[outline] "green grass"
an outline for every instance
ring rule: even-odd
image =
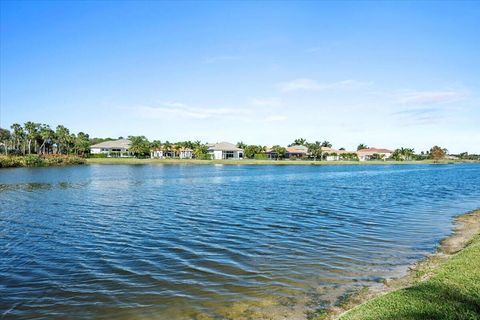
[[[380,164],[384,165],[393,164],[432,164],[436,163],[441,164],[456,163],[452,161],[435,161],[431,160],[417,161],[367,161],[363,162],[355,161],[324,161],[290,160],[282,160],[278,161],[272,160],[257,160],[253,159],[235,160],[206,160],[184,159],[147,159],[125,158],[91,158],[87,159],[87,164],[202,164],[200,165],[211,164],[238,165],[353,165],[365,165]]]
[[[388,293],[367,302],[341,315],[340,320],[373,319],[413,319],[417,320],[424,319],[480,319],[480,235],[477,235],[467,247],[447,260],[444,264],[433,270],[433,276],[425,281],[417,283],[409,287]]]

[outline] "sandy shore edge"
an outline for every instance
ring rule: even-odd
[[[337,319],[347,312],[357,307],[370,300],[393,291],[406,288],[416,283],[428,280],[433,275],[432,271],[442,265],[454,255],[469,245],[473,238],[480,233],[480,209],[479,209],[457,216],[454,220],[454,226],[452,234],[441,240],[437,248],[436,252],[417,262],[410,266],[406,276],[385,281],[383,286],[379,288],[365,288],[352,295],[339,305],[330,308],[320,315],[313,318],[316,320],[330,320]]]

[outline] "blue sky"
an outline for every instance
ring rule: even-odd
[[[426,150],[436,143],[454,152],[480,152],[480,4],[476,2],[219,2],[59,2],[2,2],[0,14],[0,125],[7,128],[14,122],[36,121],[53,125],[63,124],[75,131],[85,131],[92,136],[109,137],[144,135],[151,139],[167,140],[238,141],[263,145],[286,144],[299,137],[315,140],[330,140],[335,147],[353,149],[360,143],[378,147],[413,146],[417,151]]]

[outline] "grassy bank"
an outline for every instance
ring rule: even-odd
[[[377,291],[365,290],[353,296],[342,305],[331,309],[328,313],[318,319],[335,319],[346,320],[371,319],[480,319],[480,210],[458,217],[455,233],[442,242],[436,254],[431,256],[412,267],[410,273],[404,278],[392,280],[386,283],[386,288]]]
[[[25,156],[0,156],[0,168],[27,167],[35,167],[56,166],[73,165],[82,164],[86,163],[85,159],[76,156],[68,155],[46,155],[42,156],[36,155],[27,155]]]
[[[147,159],[125,158],[91,158],[86,160],[88,164],[195,164],[204,165],[213,164],[236,165],[367,165],[380,164],[384,165],[393,164],[442,164],[459,163],[460,161],[445,160],[437,161],[432,160],[416,161],[367,161],[363,162],[355,161],[321,161],[299,160],[282,160],[278,161],[274,160],[257,160],[253,159],[235,160],[206,160],[184,159]]]

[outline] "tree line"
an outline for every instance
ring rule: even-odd
[[[0,128],[0,143],[3,153],[15,155],[39,154],[73,154],[82,156],[89,153],[91,141],[89,135],[83,132],[75,134],[71,133],[69,129],[62,125],[58,125],[54,129],[47,125],[28,121],[23,125],[16,123],[12,124],[9,130],[4,128]]]
[[[12,124],[10,130],[0,127],[0,153],[14,155],[39,154],[37,155],[62,154],[88,156],[90,152],[90,146],[104,141],[115,140],[111,138],[92,138],[84,132],[72,133],[67,127],[60,125],[53,128],[46,124],[37,123],[29,121],[22,125],[17,123]],[[149,157],[152,150],[161,150],[177,155],[182,149],[187,148],[192,150],[196,159],[207,159],[208,144],[198,141],[182,141],[173,143],[168,141],[162,142],[158,140],[149,141],[145,136],[128,136],[131,143],[130,150],[136,157]],[[432,159],[436,160],[445,158],[448,153],[447,149],[434,145],[430,150],[416,154],[413,148],[402,147],[394,150],[391,159],[399,161]],[[300,145],[306,147],[308,151],[308,157],[314,160],[323,160],[330,155],[337,155],[333,152],[323,152],[322,148],[331,148],[332,144],[328,140],[322,141],[309,142],[304,138],[296,138],[288,147]],[[251,159],[266,159],[267,146],[255,145],[248,145],[239,141],[236,146],[244,150],[244,157]],[[279,145],[274,145],[271,149],[278,159],[283,159],[288,149]],[[461,159],[480,160],[480,155],[471,155],[465,152],[456,156]],[[342,160],[359,160],[355,152],[340,154]],[[357,151],[368,148],[367,144],[362,143],[357,146]],[[381,155],[373,155],[371,159],[383,160]],[[340,151],[346,148],[339,148]]]

